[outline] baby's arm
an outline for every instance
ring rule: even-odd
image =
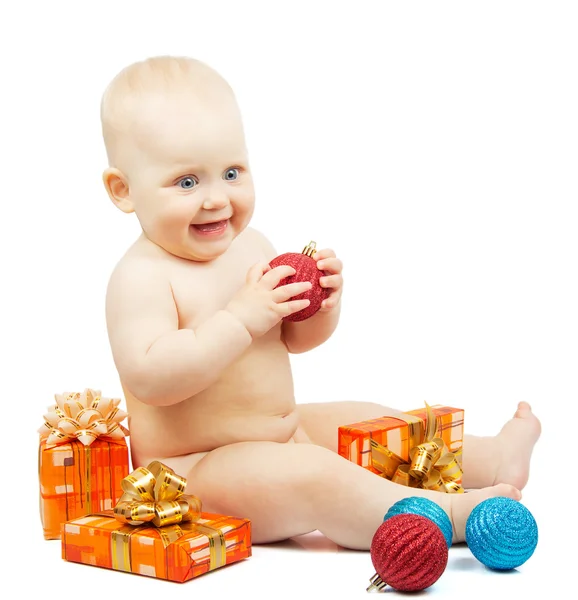
[[[139,400],[151,405],[162,406],[175,404],[192,396],[207,388],[219,378],[224,369],[242,354],[251,344],[252,336],[242,322],[228,310],[219,310],[195,329],[179,329],[178,313],[169,280],[160,267],[145,259],[138,259],[127,262],[121,262],[114,271],[108,286],[106,308],[108,332],[114,360],[122,382]]]

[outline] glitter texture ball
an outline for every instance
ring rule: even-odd
[[[384,521],[395,515],[402,514],[416,514],[430,519],[439,527],[443,534],[448,548],[452,545],[453,530],[450,519],[444,510],[436,503],[424,497],[412,496],[401,500],[392,505],[384,517]]]
[[[425,589],[435,583],[445,570],[448,559],[448,548],[444,537],[439,527],[428,518],[413,514],[401,514],[390,517],[380,525],[373,537],[370,552],[373,565],[378,575],[386,584],[399,591],[416,591]]]
[[[499,570],[508,570],[516,568],[528,560],[535,550],[538,540],[538,531],[536,522],[529,510],[517,501],[504,497],[494,497],[486,500],[475,507],[468,518],[466,525],[466,542],[472,552],[477,559],[489,568]]]
[[[282,319],[289,321],[302,321],[314,315],[320,309],[322,301],[329,296],[330,292],[329,288],[322,288],[319,283],[319,280],[325,273],[317,268],[317,264],[315,260],[306,254],[296,253],[286,253],[277,257],[269,263],[272,268],[282,265],[288,265],[294,268],[296,271],[295,275],[282,279],[277,287],[291,283],[297,282],[308,281],[312,281],[312,288],[304,293],[294,296],[291,300],[309,299],[311,304],[307,307]]]

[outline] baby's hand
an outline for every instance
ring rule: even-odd
[[[330,288],[332,293],[322,303],[320,311],[328,311],[336,307],[339,303],[342,294],[343,284],[343,279],[342,274],[343,265],[341,260],[337,258],[334,251],[330,249],[323,249],[316,252],[313,257],[317,263],[317,268],[330,274],[319,278],[319,284],[324,288]]]
[[[307,307],[310,303],[309,299],[289,300],[293,297],[303,293],[311,288],[311,282],[298,282],[276,287],[283,278],[293,276],[296,272],[294,268],[287,265],[281,265],[272,269],[267,263],[257,263],[248,272],[245,285],[230,301],[226,309],[241,321],[253,338],[260,337],[281,321],[283,317],[299,311]]]

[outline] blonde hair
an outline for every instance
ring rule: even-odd
[[[103,137],[110,166],[117,166],[118,157],[115,151],[119,137],[128,132],[135,121],[137,103],[145,101],[158,101],[159,97],[171,93],[193,93],[198,100],[210,103],[218,102],[218,95],[222,98],[224,90],[227,96],[234,98],[234,94],[226,81],[215,71],[203,62],[187,57],[157,56],[129,65],[117,74],[107,87],[102,97],[100,111]]]

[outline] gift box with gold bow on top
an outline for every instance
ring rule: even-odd
[[[122,481],[123,495],[113,510],[76,519],[62,525],[62,557],[66,560],[179,582],[183,582],[225,565],[251,557],[251,522],[246,519],[201,512],[201,501],[193,495],[184,494],[186,480],[164,464],[154,460],[147,468],[139,467]]]
[[[396,417],[383,417],[339,427],[338,434],[338,451],[341,456],[387,479],[406,486],[451,493],[464,492],[461,483],[463,472],[461,467],[462,457],[464,414],[462,409],[438,405],[431,407],[426,403],[425,408],[409,411]]]
[[[129,472],[129,456],[125,437],[129,431],[119,423],[128,415],[118,408],[121,399],[102,398],[100,391],[87,389],[81,393],[67,393],[55,395],[56,403],[44,417],[45,422],[40,429],[39,462],[40,510],[45,539],[59,539],[62,522],[94,512],[112,508],[123,493],[119,483]]]

